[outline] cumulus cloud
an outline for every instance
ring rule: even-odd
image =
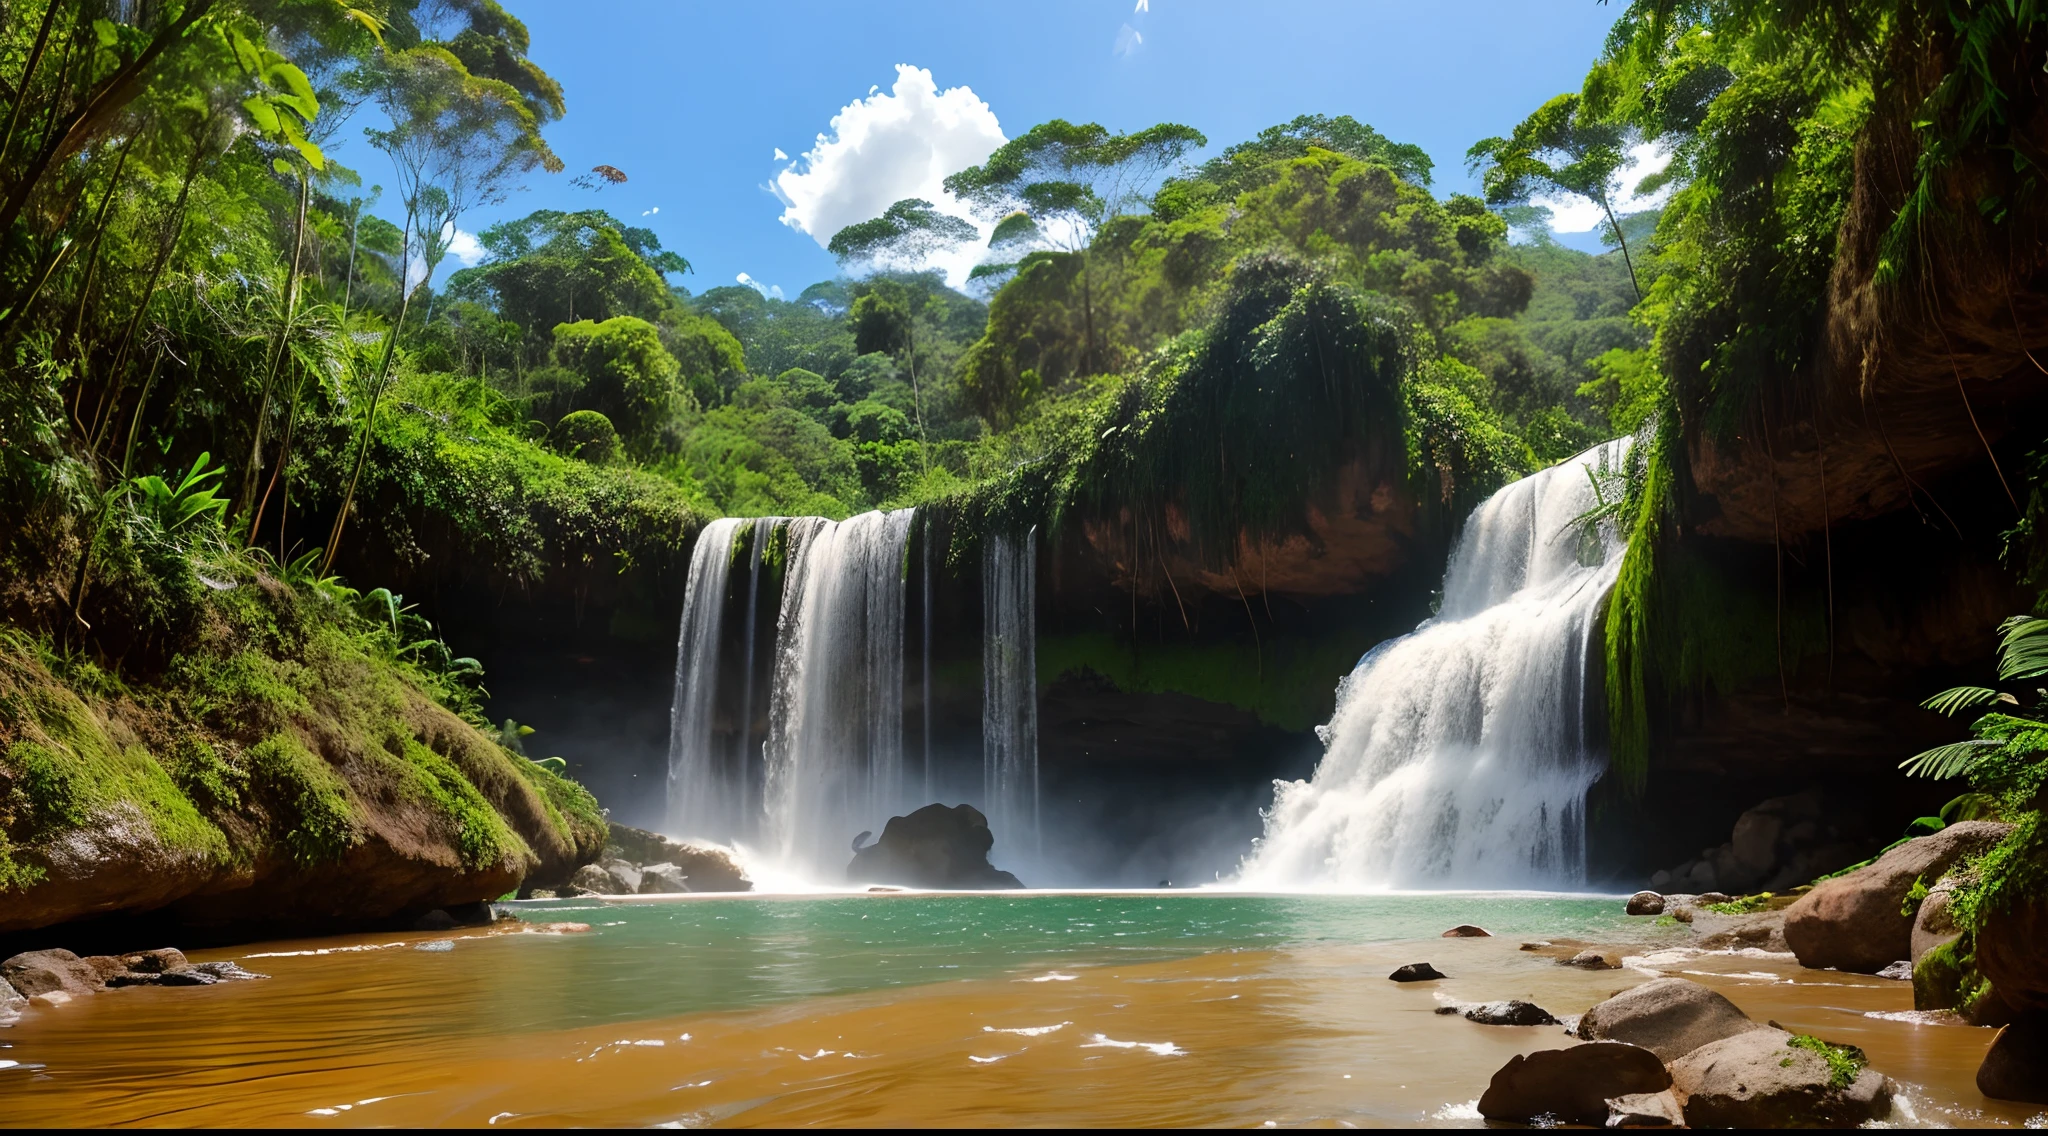
[[[1661,171],[1669,164],[1670,155],[1653,144],[1645,143],[1631,148],[1620,172],[1621,188],[1614,203],[1616,215],[1624,215],[1661,206],[1669,197],[1672,187],[1667,185],[1647,194],[1639,192],[1643,180]],[[1560,233],[1578,233],[1591,231],[1606,224],[1606,214],[1598,204],[1580,197],[1560,195],[1532,199],[1531,204],[1548,209],[1550,229]]]
[[[464,267],[472,266],[480,262],[486,254],[476,236],[459,228],[452,231],[447,248],[447,258]]]
[[[942,187],[944,177],[981,162],[1007,140],[993,111],[967,86],[939,90],[930,70],[899,63],[896,80],[887,94],[872,87],[868,96],[844,106],[811,148],[774,176],[770,189],[784,204],[781,222],[812,237],[821,247],[847,225],[877,217],[898,200],[918,197],[932,202],[942,212],[967,218],[968,210]],[[933,260],[956,285],[961,282],[981,251],[976,245]]]
[[[783,290],[777,285],[767,285],[753,278],[748,273],[741,271],[735,278],[737,283],[755,290],[764,297],[779,300],[784,299]]]

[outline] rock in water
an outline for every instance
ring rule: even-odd
[[[943,890],[1018,889],[1024,886],[1014,875],[991,866],[987,856],[995,841],[983,813],[965,803],[951,808],[934,803],[888,821],[879,840],[856,853],[847,871],[848,880],[857,883],[884,883]]]
[[[28,1006],[28,998],[15,990],[7,980],[0,978],[0,1026],[11,1024]]]
[[[687,890],[694,892],[743,892],[752,890],[752,883],[729,853],[718,847],[687,843],[649,831],[614,823],[609,826],[609,839],[621,857],[646,868],[659,863],[672,864],[680,869],[690,882]]]
[[[1568,958],[1559,959],[1559,964],[1587,970],[1608,970],[1620,968],[1619,957],[1593,949],[1586,949]]]
[[[1606,1128],[1678,1127],[1684,1124],[1682,1105],[1670,1090],[1651,1094],[1630,1094],[1610,1100]]]
[[[58,993],[73,997],[93,994],[104,988],[105,982],[99,971],[70,951],[61,948],[17,954],[0,963],[0,976],[22,995],[32,998],[43,994]]]
[[[1491,933],[1482,928],[1475,925],[1466,924],[1457,926],[1443,932],[1441,938],[1491,937]]]
[[[1744,1032],[1700,1047],[1672,1062],[1670,1073],[1676,1093],[1683,1099],[1686,1124],[1696,1128],[1852,1127],[1889,1115],[1894,1089],[1889,1079],[1864,1065],[1859,1051],[1836,1046],[1837,1060],[1832,1062],[1785,1031],[1765,1027]]]
[[[1489,1120],[1530,1121],[1547,1116],[1563,1123],[1602,1126],[1608,1122],[1611,1099],[1661,1092],[1672,1084],[1672,1077],[1654,1054],[1636,1046],[1613,1042],[1593,1042],[1511,1058],[1495,1075],[1477,1105],[1482,1116]]]
[[[1976,1084],[1985,1097],[2048,1105],[2048,1015],[2032,1014],[2004,1026],[1995,1038],[1976,1075]]]
[[[1560,1024],[1559,1020],[1541,1007],[1529,1002],[1518,1000],[1508,1000],[1481,1004],[1464,1010],[1463,1015],[1466,1019],[1482,1024],[1509,1026],[1539,1026]]]
[[[1665,897],[1656,891],[1638,891],[1628,899],[1625,910],[1627,915],[1658,915],[1664,913]]]
[[[640,894],[673,894],[690,892],[689,879],[680,867],[667,863],[647,864],[641,873]]]
[[[1968,820],[1901,844],[1855,872],[1822,883],[1785,910],[1785,938],[1803,966],[1873,974],[1899,959],[1911,957],[1914,917],[1907,912],[1905,900],[1916,879],[1930,885],[1965,856],[1987,851],[2002,839],[2011,826],[1994,822]]]
[[[1680,978],[1661,978],[1624,991],[1590,1008],[1580,1019],[1576,1033],[1583,1039],[1621,1041],[1647,1049],[1665,1061],[1674,1060],[1699,1047],[1746,1032],[1768,1028],[1751,1020],[1726,997],[1698,983]]]
[[[571,886],[589,893],[608,895],[631,894],[615,876],[603,867],[595,864],[588,864],[579,867],[571,877]]]
[[[1447,977],[1427,962],[1404,964],[1389,975],[1389,979],[1396,982],[1410,982],[1439,980]]]

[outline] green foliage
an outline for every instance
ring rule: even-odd
[[[225,473],[222,467],[206,468],[211,455],[202,452],[182,478],[174,485],[157,475],[140,476],[132,481],[133,507],[138,514],[151,520],[166,534],[174,533],[198,519],[209,516],[217,522],[225,513],[229,503],[226,497],[220,494],[217,479]]]
[[[250,747],[243,757],[250,771],[251,791],[277,809],[282,832],[276,834],[293,859],[304,867],[340,861],[349,848],[365,839],[359,806],[351,799],[347,784],[326,762],[306,748],[293,734],[280,732]]]
[[[1868,1061],[1861,1050],[1852,1046],[1833,1045],[1809,1035],[1794,1035],[1787,1040],[1786,1047],[1805,1050],[1818,1056],[1828,1065],[1831,1088],[1845,1089],[1854,1083]],[[1788,1057],[1780,1063],[1789,1067],[1793,1060]]]
[[[621,453],[619,437],[610,420],[603,414],[594,410],[576,410],[562,417],[551,431],[551,440],[561,452],[594,465],[608,464]]]
[[[582,381],[566,400],[572,408],[594,410],[606,416],[631,450],[643,454],[652,452],[658,428],[669,418],[681,393],[676,383],[681,367],[663,346],[655,326],[633,316],[618,316],[599,324],[588,320],[554,328],[555,359]]]

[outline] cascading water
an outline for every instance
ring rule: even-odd
[[[732,785],[717,754],[713,733],[723,625],[734,534],[743,522],[729,518],[708,523],[699,535],[689,569],[680,631],[672,706],[668,771],[667,825],[672,831],[719,840],[731,839],[738,816]]]
[[[1263,836],[1244,863],[1239,882],[1252,886],[1570,886],[1584,880],[1584,797],[1606,763],[1585,738],[1586,656],[1598,606],[1618,575],[1624,547],[1608,521],[1590,530],[1582,519],[1601,503],[1588,469],[1619,470],[1629,444],[1624,438],[1505,487],[1475,509],[1447,569],[1440,613],[1411,634],[1374,647],[1339,686],[1333,720],[1319,731],[1327,748],[1311,782],[1279,783]]]
[[[765,796],[769,840],[785,866],[820,873],[843,868],[849,840],[861,829],[879,830],[891,813],[906,807],[902,745],[905,558],[913,511],[863,514],[838,523],[809,517],[790,521],[770,704]]]
[[[1036,850],[1039,824],[1038,791],[1036,664],[1036,528],[1021,538],[992,534],[983,543],[982,583],[984,619],[983,650],[984,659],[983,736],[984,809],[997,840],[1012,848]]]

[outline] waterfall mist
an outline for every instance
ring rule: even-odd
[[[1624,547],[1609,521],[1589,530],[1577,520],[1600,503],[1588,469],[1619,469],[1629,443],[1620,439],[1507,486],[1476,508],[1446,570],[1441,611],[1413,633],[1375,646],[1340,685],[1333,719],[1318,731],[1327,747],[1312,780],[1278,783],[1263,835],[1243,864],[1239,882],[1251,886],[1417,887],[1573,886],[1585,876],[1584,798],[1606,763],[1585,737],[1586,656],[1597,610],[1619,572]]]

